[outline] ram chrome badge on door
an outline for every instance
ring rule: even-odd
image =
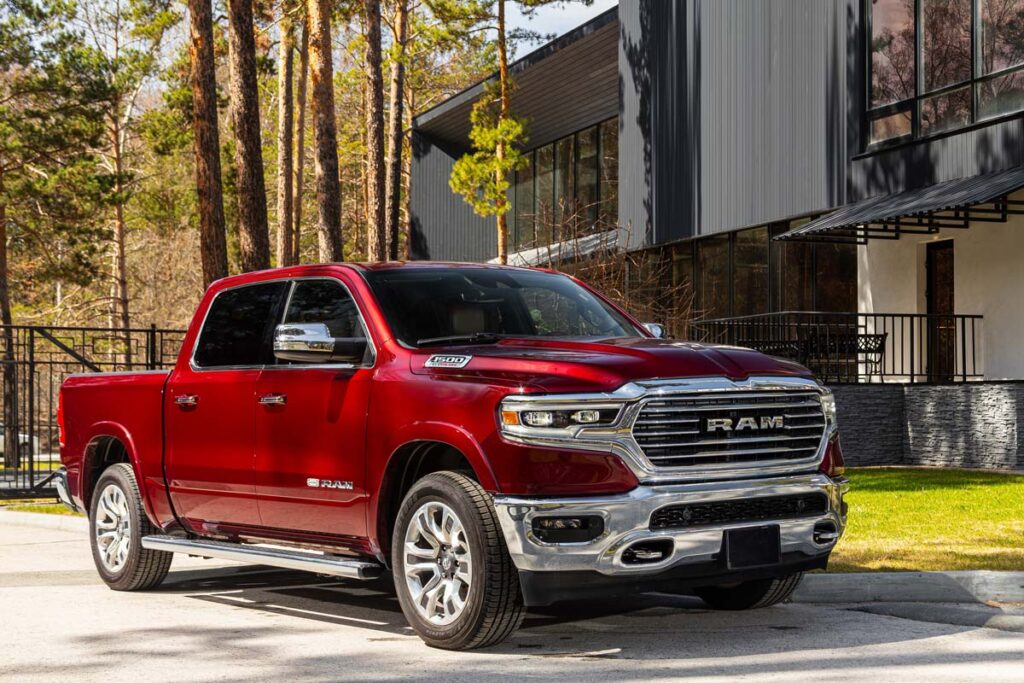
[[[424,366],[428,368],[465,368],[472,358],[470,355],[454,355],[446,354],[444,355],[433,355],[425,362]]]

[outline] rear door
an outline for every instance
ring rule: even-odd
[[[365,537],[366,531],[364,503],[367,497],[365,482],[365,430],[374,357],[371,341],[363,362],[314,365],[278,360],[264,369],[257,383],[256,442],[256,482],[262,523],[268,527],[320,536]],[[367,337],[366,329],[353,296],[342,282],[333,278],[296,279],[286,305],[283,323],[325,323],[334,337]]]
[[[171,497],[178,515],[194,528],[212,532],[224,527],[252,527],[260,524],[254,481],[254,426],[256,410],[256,385],[263,365],[271,360],[270,336],[287,292],[288,282],[276,281],[246,285],[219,292],[211,303],[196,343],[190,365],[176,369],[169,380],[165,407],[166,471]]]

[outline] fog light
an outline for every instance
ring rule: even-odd
[[[577,543],[588,542],[600,536],[604,530],[604,520],[599,516],[589,516],[573,517],[564,516],[560,517],[538,517],[533,519],[532,524],[533,535],[543,543]]]
[[[522,421],[526,424],[532,427],[548,427],[553,426],[555,418],[554,413],[549,411],[527,411],[522,413]]]

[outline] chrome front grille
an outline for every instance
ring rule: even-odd
[[[658,469],[736,464],[741,465],[771,461],[783,462],[813,458],[818,450],[826,425],[819,394],[812,390],[742,390],[705,392],[649,399],[642,405],[632,428],[633,437],[653,467]]]

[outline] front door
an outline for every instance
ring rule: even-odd
[[[175,510],[193,529],[213,532],[233,526],[258,526],[260,522],[254,482],[254,426],[256,411],[256,388],[262,365],[268,361],[270,332],[288,284],[284,282],[270,282],[239,287],[218,293],[211,304],[198,338],[190,366],[177,368],[169,380],[165,399],[166,467],[165,472]]]
[[[279,360],[264,369],[257,383],[256,446],[256,481],[262,524],[267,527],[318,536],[347,537],[353,541],[366,535],[365,512],[365,431],[372,372],[372,352],[368,352],[364,364],[313,365]],[[334,278],[296,280],[286,308],[284,323],[325,323],[335,338],[366,336],[355,301],[342,283]]]
[[[954,253],[952,240],[931,243],[927,245],[926,265],[927,275],[926,292],[928,320],[928,364],[927,371],[929,382],[950,382],[956,373],[956,325],[954,315]]]

